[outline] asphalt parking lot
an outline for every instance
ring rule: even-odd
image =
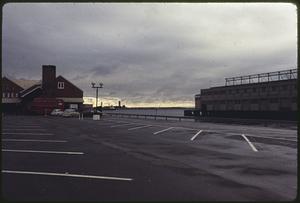
[[[3,116],[2,121],[2,197],[7,200],[44,200],[53,201],[57,200],[106,201],[187,201],[212,201],[216,200],[229,201],[289,201],[295,199],[297,194],[297,130],[240,125],[231,125],[195,122],[187,122],[120,118],[105,116],[99,122],[87,117],[83,119],[42,116]]]

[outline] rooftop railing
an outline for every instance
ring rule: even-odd
[[[272,72],[264,73],[248,75],[244,76],[239,76],[235,77],[225,78],[226,84],[225,82],[225,86],[239,85],[244,84],[259,83],[264,82],[277,81],[282,80],[297,79],[297,69],[289,69],[291,70],[287,70]]]

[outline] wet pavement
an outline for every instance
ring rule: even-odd
[[[205,122],[186,122],[159,120],[120,118],[105,116],[100,120],[70,118],[35,116],[4,116],[2,122],[2,196],[8,200],[81,200],[112,201],[116,200],[131,201],[190,201],[194,200],[203,201],[215,200],[230,201],[288,201],[296,198],[297,190],[297,153],[298,139],[296,130],[256,126],[217,124]]]

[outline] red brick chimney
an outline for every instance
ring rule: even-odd
[[[56,83],[56,66],[52,65],[43,65],[42,68],[42,83],[43,95],[46,97],[55,97]]]

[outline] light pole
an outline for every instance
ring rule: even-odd
[[[96,108],[97,110],[98,102],[98,90],[99,88],[103,88],[103,83],[100,82],[98,86],[93,82],[91,83],[92,87],[92,88],[96,88]]]

